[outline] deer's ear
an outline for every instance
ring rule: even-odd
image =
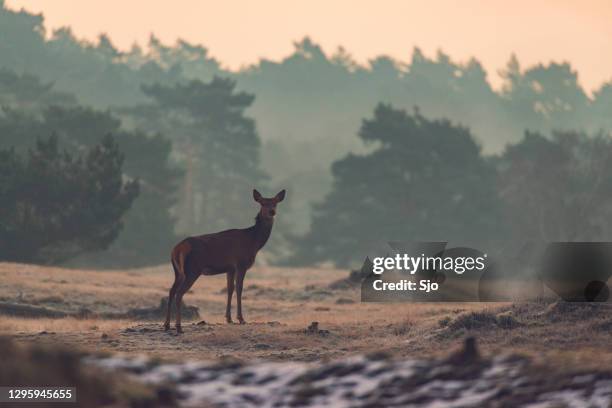
[[[284,200],[286,191],[283,189],[282,191],[278,193],[275,197],[275,200],[278,202],[280,202]]]
[[[260,202],[261,198],[262,200],[262,196],[255,188],[253,191],[253,197],[256,202]]]

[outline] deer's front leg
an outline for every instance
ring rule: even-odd
[[[236,276],[236,283],[237,305],[237,318],[240,324],[244,324],[246,323],[243,317],[242,310],[241,298],[242,296],[243,282],[246,274],[246,270],[239,270]]]
[[[231,310],[231,305],[232,297],[234,290],[235,269],[227,272],[227,298],[226,315],[226,319],[227,323],[232,323]]]

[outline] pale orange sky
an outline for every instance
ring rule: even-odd
[[[523,67],[539,62],[568,61],[578,70],[580,82],[590,91],[612,78],[612,0],[455,0],[433,0],[423,1],[401,0],[316,0],[300,1],[278,0],[173,0],[7,0],[6,4],[13,9],[24,8],[45,15],[47,29],[70,26],[79,38],[95,39],[100,33],[107,33],[118,48],[127,49],[135,42],[145,45],[151,32],[166,43],[173,43],[179,37],[205,46],[224,66],[235,69],[255,62],[261,57],[277,60],[292,52],[292,42],[308,35],[330,54],[341,44],[360,63],[383,53],[407,62],[414,47],[418,46],[430,57],[440,48],[456,60],[464,61],[474,56],[483,63],[493,84],[499,86],[498,70],[504,67],[512,52],[516,53]]]

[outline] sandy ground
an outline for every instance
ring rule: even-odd
[[[327,269],[255,267],[247,273],[243,298],[246,325],[225,324],[225,276],[201,277],[184,299],[186,303],[199,307],[200,319],[184,322],[185,333],[180,336],[162,329],[162,320],[107,319],[98,317],[76,318],[28,318],[0,315],[0,333],[23,343],[62,343],[94,351],[146,355],[164,359],[192,359],[207,360],[230,356],[246,360],[291,361],[315,361],[383,351],[395,356],[418,358],[446,355],[469,335],[476,337],[483,354],[495,355],[501,352],[516,351],[562,365],[612,367],[612,316],[608,308],[559,310],[556,304],[524,305],[459,303],[419,303],[374,304],[360,303],[358,289],[331,290],[329,284],[347,276],[347,271]],[[92,271],[0,263],[0,301],[41,306],[73,313],[84,308],[94,313],[120,313],[130,309],[157,306],[171,284],[173,275],[168,266],[120,271]],[[306,328],[314,321],[319,322],[320,333],[307,333]]]

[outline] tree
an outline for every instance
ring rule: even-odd
[[[612,114],[609,113],[612,112],[612,80],[602,85],[599,90],[594,92],[594,99],[592,107],[593,112],[591,118],[596,132],[602,129],[612,131]]]
[[[295,263],[309,263],[330,260],[341,266],[362,262],[368,245],[393,240],[415,240],[420,241],[437,240],[467,243],[483,242],[499,231],[493,167],[482,157],[480,147],[474,140],[468,129],[451,123],[447,120],[429,120],[417,111],[411,114],[380,103],[375,110],[373,118],[364,120],[359,133],[361,139],[374,148],[364,156],[351,154],[333,164],[332,171],[334,178],[333,189],[322,203],[316,206],[310,232],[297,240]]]
[[[612,213],[612,138],[602,133],[592,136],[577,131],[556,131],[548,138],[539,133],[527,132],[521,142],[508,147],[498,161],[499,189],[506,217],[512,220],[511,226],[514,239],[521,242],[532,241],[542,242],[561,241],[586,241],[609,240],[612,233],[612,225],[610,221]]]
[[[60,263],[86,252],[105,249],[116,239],[123,225],[122,219],[138,194],[138,183],[134,181],[123,182],[123,157],[115,140],[110,136],[104,137],[101,143],[90,148],[82,155],[73,155],[66,151],[60,151],[57,136],[52,136],[45,140],[38,140],[35,147],[25,155],[18,154],[14,148],[0,150],[0,228],[0,260],[9,261],[54,264]]]
[[[516,123],[520,123],[522,127],[536,131],[549,131],[553,129],[572,129],[585,127],[589,125],[589,111],[591,103],[587,95],[578,82],[578,75],[568,63],[551,63],[546,66],[539,64],[521,72],[519,62],[514,55],[502,73],[506,81],[502,94],[505,109],[512,116]]]
[[[144,83],[170,82],[178,80],[181,75],[180,67],[174,66],[161,68],[153,56],[134,55],[117,50],[105,34],[100,35],[97,42],[83,41],[75,37],[70,28],[65,27],[49,32],[44,23],[44,16],[40,14],[32,14],[24,10],[16,11],[9,9],[4,0],[0,0],[0,66],[10,69],[19,73],[25,72],[35,75],[45,81],[55,82],[56,89],[76,95],[81,103],[100,108],[106,108],[112,105],[118,106],[141,103],[144,99],[139,87]]]
[[[209,84],[196,80],[171,86],[158,85],[143,87],[143,91],[152,99],[153,103],[124,111],[135,121],[137,126],[146,129],[157,129],[170,136],[186,169],[186,175],[181,212],[183,216],[182,232],[212,231],[231,227],[249,222],[253,214],[253,206],[249,195],[254,186],[260,185],[266,179],[260,167],[259,148],[260,144],[254,121],[245,115],[245,110],[253,103],[254,95],[235,91],[235,82],[216,77]]]
[[[0,66],[41,77],[43,87],[53,82],[55,90],[71,92],[79,101],[101,109],[129,108],[142,111],[137,115],[122,115],[123,128],[137,125],[152,134],[160,133],[173,141],[173,159],[184,165],[187,175],[180,197],[186,197],[177,208],[180,232],[200,231],[246,222],[246,218],[217,217],[215,208],[225,204],[214,194],[203,193],[205,167],[200,159],[217,152],[217,146],[209,145],[210,153],[199,151],[199,142],[190,145],[186,140],[195,131],[196,140],[208,131],[199,128],[186,108],[162,108],[155,96],[146,94],[142,89],[153,89],[155,83],[170,90],[180,83],[186,94],[183,103],[193,96],[187,88],[193,79],[209,85],[215,74],[237,82],[233,94],[257,95],[257,99],[243,106],[255,121],[262,141],[260,167],[269,177],[270,184],[288,189],[292,207],[286,215],[301,234],[310,226],[312,203],[322,201],[332,187],[331,164],[350,152],[360,154],[367,151],[361,139],[354,136],[356,126],[379,100],[405,110],[417,105],[432,117],[442,117],[467,126],[486,154],[500,154],[507,144],[519,142],[525,129],[547,134],[554,129],[582,129],[590,133],[612,131],[612,87],[609,81],[591,93],[586,92],[574,67],[563,61],[522,67],[514,56],[502,74],[505,80],[501,92],[491,87],[496,72],[486,72],[476,57],[460,63],[441,51],[429,56],[417,48],[402,60],[379,54],[365,64],[358,63],[342,48],[331,55],[309,37],[296,42],[292,53],[277,62],[263,58],[253,65],[232,71],[225,70],[203,46],[179,40],[173,44],[164,44],[153,35],[145,48],[136,44],[127,53],[117,49],[104,33],[95,41],[80,39],[67,27],[51,32],[45,24],[44,17],[10,7],[0,0]],[[56,104],[51,95],[40,100]],[[8,100],[0,95],[1,104]]]
[[[53,87],[53,83],[43,83],[36,77],[32,75],[24,74],[19,75],[12,71],[5,68],[0,68],[0,106],[10,106],[21,111],[31,111],[36,112],[45,106],[50,104],[59,105],[72,105],[76,104],[76,98],[69,94],[56,91]]]
[[[125,226],[115,244],[108,247],[112,256],[87,254],[87,262],[105,266],[154,264],[167,259],[169,249],[177,239],[174,229],[175,221],[170,211],[175,204],[179,181],[182,177],[182,172],[170,164],[170,156],[172,148],[170,141],[159,135],[150,135],[138,130],[128,131],[121,126],[121,121],[110,113],[76,105],[74,106],[46,106],[38,115],[8,108],[0,116],[0,147],[8,148],[12,147],[18,152],[23,152],[40,137],[47,137],[52,131],[62,146],[71,154],[77,154],[96,145],[100,139],[109,134],[113,135],[120,150],[126,159],[122,168],[127,178],[140,180],[140,193],[124,218]]]

